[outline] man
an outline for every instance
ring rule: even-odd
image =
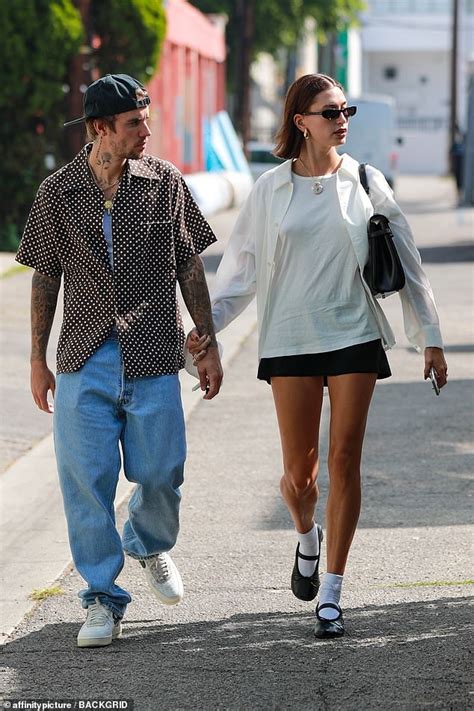
[[[77,637],[79,647],[106,646],[121,633],[121,621],[131,595],[115,583],[124,563],[124,552],[139,561],[156,596],[163,604],[177,604],[183,597],[182,579],[168,552],[175,544],[179,527],[179,509],[186,445],[178,373],[184,364],[184,335],[176,295],[177,280],[188,309],[202,340],[203,347],[197,364],[204,399],[210,400],[219,392],[222,376],[203,265],[198,254],[216,239],[192,198],[179,172],[170,164],[146,154],[150,98],[141,83],[126,74],[104,76],[89,86],[84,97],[84,116],[68,124],[84,121],[90,141],[71,162],[43,181],[33,205],[16,259],[35,269],[32,284],[31,319],[32,332],[31,387],[36,406],[47,413],[53,410],[47,399],[49,390],[54,397],[54,431],[55,449],[73,559],[88,587],[79,593],[88,616]],[[126,478],[136,483],[121,541],[115,526],[114,499],[121,462],[119,444]],[[62,276],[64,280],[64,316],[58,345],[56,381],[46,362],[46,351]]]

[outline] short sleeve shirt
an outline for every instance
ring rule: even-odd
[[[104,197],[92,179],[87,162],[90,143],[68,164],[47,178],[40,186],[29,216],[16,258],[20,262],[47,276],[64,279],[64,313],[57,353],[57,372],[64,373],[77,371],[106,339],[115,325],[118,332],[125,372],[128,378],[175,373],[184,366],[184,332],[176,294],[177,269],[216,240],[210,227],[202,215],[180,173],[172,164],[151,156],[128,161],[113,203],[112,222],[114,269],[110,268],[103,230]]]

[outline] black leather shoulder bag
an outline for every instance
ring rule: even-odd
[[[370,288],[373,295],[384,297],[400,290],[405,286],[405,274],[393,240],[393,235],[388,218],[381,214],[374,214],[369,218],[367,226],[369,249],[368,260],[363,272],[364,278]],[[365,164],[359,164],[359,171],[360,182],[370,198],[370,192],[366,173]]]

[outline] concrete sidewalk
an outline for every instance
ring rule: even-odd
[[[448,388],[437,399],[421,377],[422,359],[405,346],[398,297],[389,298],[383,305],[401,344],[388,354],[394,377],[377,385],[364,452],[364,505],[344,585],[344,605],[348,634],[338,642],[316,642],[312,635],[312,607],[293,598],[288,587],[296,542],[291,522],[277,492],[281,468],[278,437],[269,386],[256,380],[256,337],[250,312],[236,321],[226,352],[228,358],[223,392],[210,404],[197,399],[188,417],[189,454],[183,500],[182,531],[173,556],[182,571],[186,592],[184,604],[167,610],[152,599],[138,565],[128,559],[120,580],[135,598],[127,613],[123,638],[104,650],[77,650],[74,638],[84,617],[75,594],[84,583],[69,568],[57,583],[65,593],[40,602],[15,630],[5,650],[4,696],[8,698],[133,698],[136,709],[357,709],[462,709],[470,707],[468,669],[471,536],[472,409],[472,275],[468,252],[474,211],[453,212],[446,184],[409,178],[400,183],[400,197],[406,201],[439,306],[451,376]],[[28,498],[34,511],[36,496],[45,500],[45,473],[39,464],[29,467],[32,481],[21,490],[5,530],[15,526],[17,541],[40,542],[44,533],[21,508],[22,499]],[[52,557],[44,547],[42,558],[19,559],[3,584],[4,593],[32,571],[36,576]],[[328,412],[326,397],[321,432],[322,454],[320,522],[327,490],[326,449]],[[127,514],[125,504],[118,511],[119,527]],[[0,480],[14,482],[10,467]]]
[[[128,559],[120,581],[134,596],[124,623],[124,637],[103,650],[78,650],[74,639],[84,615],[75,596],[83,581],[71,571],[58,582],[65,594],[46,600],[24,621],[4,650],[5,697],[133,699],[137,710],[148,709],[322,709],[465,709],[469,703],[468,569],[469,562],[466,437],[467,406],[462,404],[466,382],[453,382],[451,395],[436,403],[436,417],[426,415],[435,405],[428,385],[398,378],[377,387],[365,449],[365,502],[360,525],[354,544],[343,592],[348,636],[338,641],[318,642],[312,637],[313,605],[298,602],[288,589],[296,538],[278,494],[280,455],[269,386],[255,380],[255,332],[227,369],[225,390],[215,402],[198,404],[188,423],[189,456],[183,504],[182,531],[174,557],[183,574],[186,591],[184,604],[165,610],[151,596],[138,564]],[[442,421],[451,423],[449,441],[432,435]],[[327,478],[324,465],[321,475],[322,502],[327,494]],[[322,424],[322,442],[327,438],[327,401]],[[127,507],[119,509],[119,526],[123,523]]]

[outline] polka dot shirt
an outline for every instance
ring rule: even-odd
[[[53,278],[64,277],[64,318],[58,344],[57,369],[59,373],[77,371],[106,339],[115,325],[118,332],[125,372],[128,377],[136,377],[175,373],[184,366],[184,333],[176,294],[177,268],[217,240],[192,197],[180,173],[172,164],[151,156],[128,162],[113,203],[112,211],[114,270],[110,268],[103,230],[104,199],[102,193],[92,180],[87,162],[90,143],[68,164],[47,178],[40,186],[29,216],[17,255],[17,261]]]

